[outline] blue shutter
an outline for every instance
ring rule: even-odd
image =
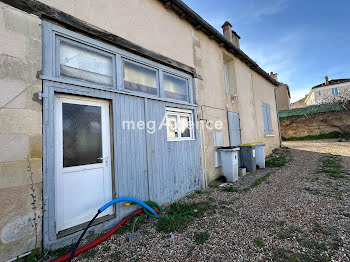
[[[268,121],[268,135],[269,135],[273,134],[272,123],[271,117],[270,106],[269,104],[266,104],[267,119]]]
[[[266,109],[267,107],[265,103],[262,103],[263,118],[264,122],[264,132],[266,136],[268,133],[268,120],[267,113],[267,109]]]

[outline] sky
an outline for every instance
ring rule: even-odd
[[[312,87],[323,82],[326,74],[330,79],[345,78],[350,78],[350,0],[344,0],[222,0],[182,0],[191,8],[220,32],[222,32],[221,26],[227,19],[232,25],[232,29],[240,35],[240,48],[261,67],[267,72],[278,72],[278,80],[289,85],[291,93],[291,102],[297,101],[305,96]]]

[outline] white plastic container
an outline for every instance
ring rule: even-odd
[[[261,143],[255,143],[256,157],[256,165],[260,168],[265,168],[265,151],[264,153],[265,144]]]
[[[222,147],[217,150],[221,153],[220,154],[222,163],[223,174],[226,178],[227,183],[228,182],[236,182],[238,179],[238,154],[239,148],[231,147]]]

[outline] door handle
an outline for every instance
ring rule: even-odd
[[[107,168],[108,164],[108,156],[106,157],[99,157],[96,159],[103,161],[105,160],[105,165]]]

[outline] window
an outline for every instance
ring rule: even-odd
[[[44,43],[43,48],[43,58],[42,79],[98,89],[106,90],[107,89],[112,92],[133,94],[140,97],[157,98],[171,102],[178,102],[184,104],[193,104],[193,86],[191,73],[186,73],[160,63],[145,58],[94,39],[87,37],[45,21],[42,23]]]
[[[172,108],[167,108],[166,111],[167,136],[169,142],[170,141],[190,140],[194,139],[194,133],[193,116],[192,111],[188,110],[183,110]]]
[[[228,57],[225,54],[224,58],[224,62],[223,64],[224,72],[225,90],[226,94],[233,96],[237,95],[236,81],[235,76],[235,70],[234,61],[232,58]]]
[[[332,94],[333,96],[337,96],[338,94],[338,88],[332,88]]]
[[[262,103],[263,116],[264,122],[264,131],[265,135],[272,135],[273,133],[271,117],[270,109],[270,105],[266,103]]]
[[[224,74],[225,86],[226,94],[229,94],[229,83],[228,74],[227,63],[224,62]]]
[[[59,58],[59,77],[65,77],[72,78],[95,83],[104,85],[109,86],[113,86],[113,61],[112,56],[99,51],[92,48],[84,47],[77,44],[73,44],[61,39],[60,43]]]
[[[321,90],[318,90],[318,96],[321,96],[322,95]]]
[[[188,101],[188,84],[186,79],[181,78],[165,73],[163,74],[163,79],[164,91],[165,97],[178,100]]]
[[[128,90],[156,95],[158,94],[157,81],[157,70],[149,68],[136,63],[124,60],[123,62],[124,66],[124,88]]]

